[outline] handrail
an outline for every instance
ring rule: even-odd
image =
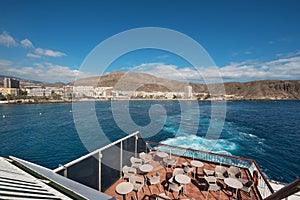
[[[274,191],[272,187],[269,182],[270,181],[266,181],[268,179],[266,177],[260,168],[255,160],[252,160],[252,161],[256,167],[262,177],[265,181],[265,183],[266,183],[272,194],[273,192],[274,194]]]
[[[300,178],[297,179],[293,182],[286,186],[282,188],[276,192],[272,194],[266,198],[264,199],[266,200],[283,199],[291,195],[292,195],[297,192],[300,191]]]
[[[253,162],[254,160],[247,158],[240,157],[236,156],[226,155],[212,152],[208,152],[201,150],[199,150],[188,148],[183,147],[175,146],[170,145],[157,142],[147,141],[146,141],[147,143],[156,145],[165,146],[167,147],[180,149],[184,150],[197,152],[201,153],[210,154],[218,156],[231,158],[245,161]]]
[[[69,167],[81,161],[98,153],[114,145],[131,137],[135,136],[139,134],[139,131],[137,131],[133,133],[116,141],[111,143],[96,150],[85,155],[74,160],[55,169],[53,171],[57,173],[58,171],[62,170],[67,167]]]
[[[230,155],[226,155],[212,152],[208,152],[201,150],[199,150],[188,148],[183,147],[175,146],[170,145],[157,142],[147,141],[148,144],[158,145],[160,146],[164,146],[172,148],[182,149],[187,151],[191,151],[208,154],[213,155],[230,158],[240,160],[247,161],[253,163],[261,175],[262,179],[264,179],[265,182],[271,193],[274,193],[274,191],[272,187],[264,174],[258,165],[256,161],[252,159],[235,156]]]

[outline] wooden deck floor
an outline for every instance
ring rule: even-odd
[[[150,163],[154,168],[152,172],[148,173],[149,177],[156,174],[157,171],[160,175],[160,181],[159,188],[155,185],[149,186],[148,184],[138,193],[139,199],[150,200],[155,200],[155,194],[165,193],[169,197],[174,200],[178,193],[174,192],[173,194],[172,192],[168,193],[168,180],[172,175],[173,168],[165,168],[158,162],[153,159]],[[207,186],[204,177],[203,173],[203,169],[214,170],[216,165],[215,164],[201,161],[205,165],[201,168],[198,168],[198,175],[195,179],[193,172],[188,176],[191,178],[191,183],[187,184],[186,187],[185,192],[187,196],[180,194],[179,199],[183,199],[188,200],[192,198],[196,200],[205,199],[207,195]],[[232,195],[232,191],[226,187],[226,185],[223,180],[218,180],[218,184],[221,188],[221,192],[216,192],[210,191],[207,199],[213,200],[218,199],[233,199]],[[259,199],[260,198],[255,187],[252,187],[250,195],[242,191],[238,191],[238,199],[246,200]],[[122,182],[127,180],[121,178],[113,185],[104,192],[107,194],[113,196],[119,199],[123,199],[123,196],[118,194],[115,190],[117,185]],[[185,157],[179,157],[176,167],[182,167],[182,162],[190,162],[191,160]],[[241,169],[242,173],[242,178],[245,179],[252,180],[248,170]],[[125,198],[130,200],[137,195],[136,192],[132,191]],[[151,195],[150,187],[152,191]],[[137,175],[142,177],[142,175]],[[235,199],[235,193],[234,196]]]

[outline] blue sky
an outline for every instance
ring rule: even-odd
[[[168,1],[164,0],[140,1],[68,1],[64,0],[42,1],[1,0],[0,13],[0,74],[8,75],[50,82],[60,81],[67,82],[72,81],[79,72],[79,67],[85,58],[99,43],[116,34],[130,29],[144,27],[161,27],[178,31],[192,38],[204,47],[214,61],[225,81],[246,81],[266,79],[300,79],[300,4],[298,0],[276,1]],[[199,78],[190,64],[180,57],[173,54],[159,50],[140,50],[121,57],[112,64],[106,71],[127,70],[138,69],[137,71],[149,73],[160,77],[177,79],[177,76],[170,76],[171,69],[189,80],[197,82]],[[202,67],[202,72],[209,75],[212,71],[208,68]]]

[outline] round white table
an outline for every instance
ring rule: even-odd
[[[197,160],[193,160],[190,162],[192,166],[196,168],[196,173],[198,176],[198,169],[199,167],[203,167],[205,165],[203,163]],[[195,172],[194,174],[194,180],[195,178]]]
[[[123,195],[123,199],[125,200],[126,199],[126,195],[132,191],[134,187],[132,183],[128,182],[121,182],[123,183],[119,183],[116,188],[116,192],[119,194]]]
[[[185,190],[186,184],[190,183],[191,181],[190,177],[186,176],[188,175],[183,174],[179,174],[175,176],[175,180],[179,183],[183,185],[184,185],[183,195],[185,195]]]
[[[238,180],[234,178],[225,178],[224,180],[225,184],[232,188],[236,189],[236,200],[237,198],[238,189],[241,189],[243,186],[243,184]]]
[[[142,172],[147,173],[151,172],[153,170],[153,166],[149,164],[143,164],[145,165],[141,165],[139,168]]]
[[[153,166],[149,164],[143,164],[145,165],[141,165],[139,168],[142,173],[143,173],[144,177],[144,188],[146,185],[147,179],[146,174],[147,176],[147,173],[151,172],[153,170]]]
[[[155,154],[159,157],[163,159],[164,158],[168,157],[168,154],[164,152],[158,152]]]

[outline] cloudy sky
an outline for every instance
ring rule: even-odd
[[[139,50],[122,56],[105,69],[106,73],[119,70],[145,72],[164,78],[181,79],[197,82],[201,82],[201,74],[210,77],[216,76],[213,67],[217,68],[224,81],[247,81],[269,79],[277,79],[281,80],[292,79],[300,80],[300,2],[295,0],[279,1],[187,1],[168,1],[164,0],[140,1],[57,1],[2,0],[0,8],[0,75],[7,75],[42,81],[53,82],[59,81],[66,82],[72,81],[77,76],[86,76],[95,75],[95,72],[82,71],[80,67],[84,60],[96,46],[113,35],[131,29],[143,27],[159,27],[171,29],[182,33],[190,37],[203,46],[214,62],[215,66],[193,66],[183,58],[172,53],[159,50]],[[101,54],[99,60],[107,55]]]

